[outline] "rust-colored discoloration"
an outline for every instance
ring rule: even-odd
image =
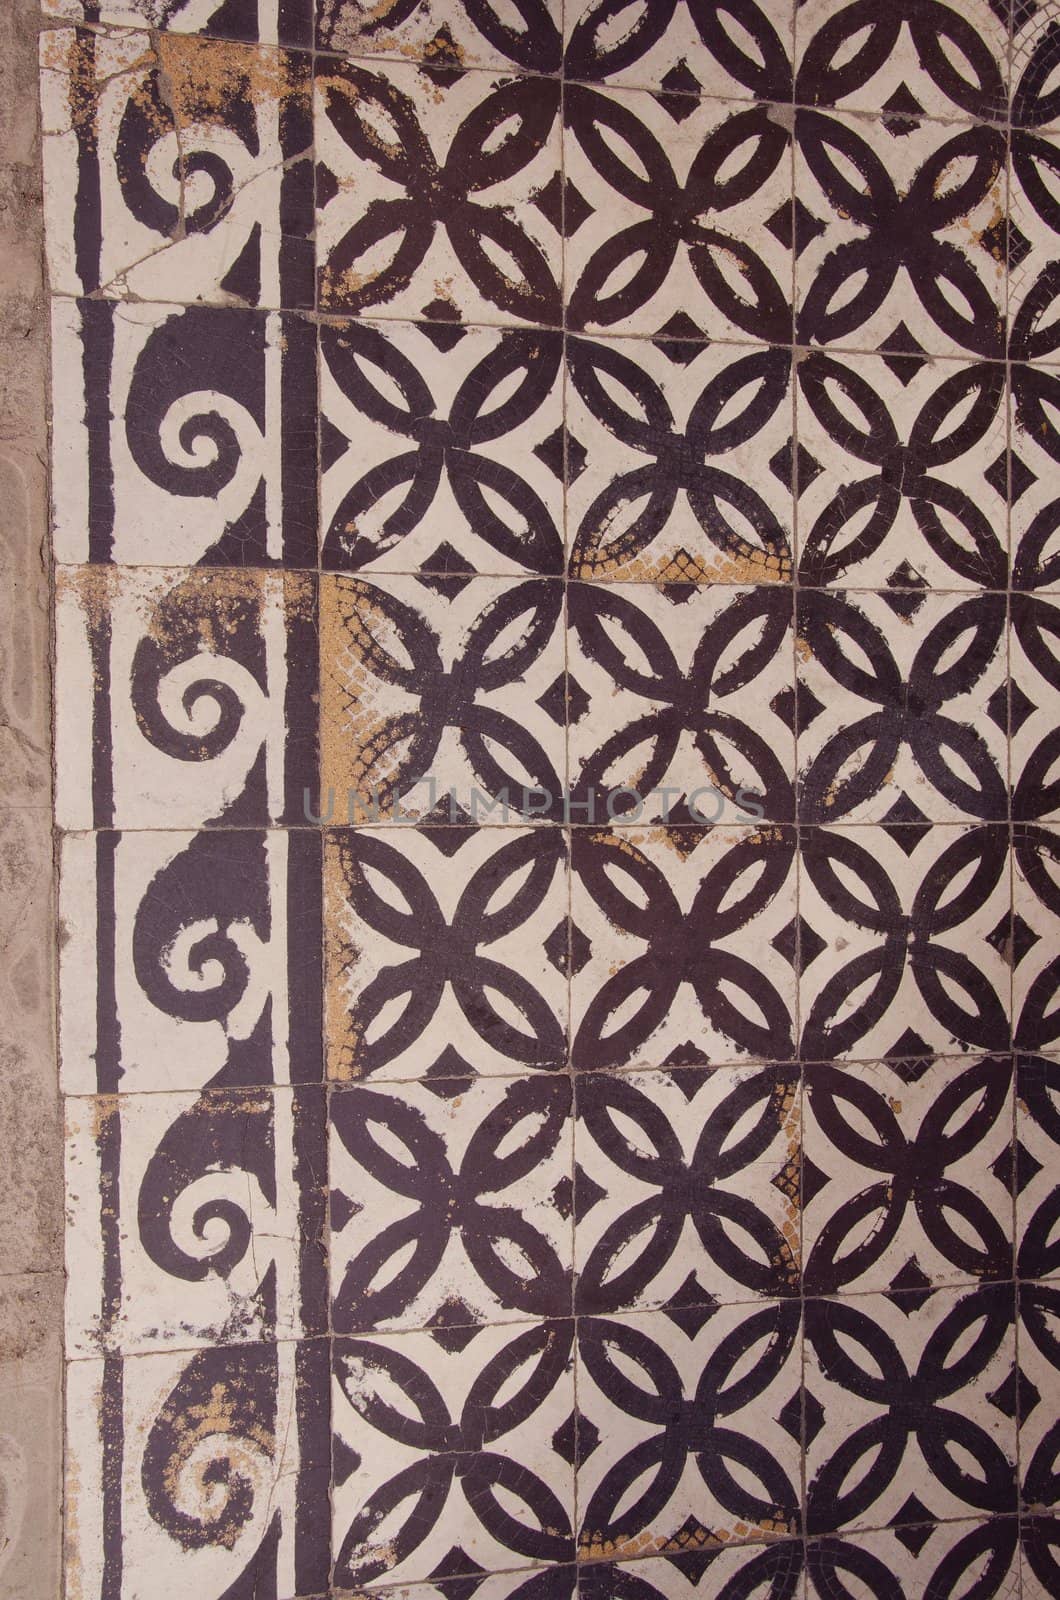
[[[764,551],[759,555],[727,555],[719,553],[706,557],[694,556],[682,549],[667,557],[652,559],[643,556],[627,559],[612,556],[604,549],[575,561],[573,575],[585,579],[617,577],[629,582],[746,585],[787,582],[791,576],[791,561],[786,557],[776,557]]]
[[[178,124],[184,126],[202,122],[225,121],[232,103],[247,102],[257,105],[281,99],[293,88],[289,54],[278,49],[178,34],[159,34],[157,42],[159,67],[164,80],[166,97]]]
[[[325,943],[325,1047],[327,1076],[334,1081],[352,1081],[360,1076],[361,1034],[349,1007],[349,977],[361,960],[361,953],[349,934],[349,913],[346,872],[342,843],[335,835],[325,835],[323,867],[324,893],[324,918],[328,933]]]
[[[381,663],[404,660],[404,650],[394,624],[380,605],[371,586],[358,580],[339,577],[322,582],[320,612],[320,646],[323,665],[321,688],[321,762],[323,791],[334,790],[342,814],[334,820],[361,823],[373,820],[373,791],[384,806],[401,774],[417,700],[383,678],[378,671]]]

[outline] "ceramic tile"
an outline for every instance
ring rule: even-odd
[[[245,1585],[291,1597],[316,1596],[326,1590],[328,1574],[327,1530],[318,1513],[322,1498],[326,1502],[330,1460],[326,1408],[327,1340],[218,1346],[200,1350],[76,1361],[67,1368],[68,1511],[67,1574],[75,1593],[115,1596],[115,1600],[152,1600],[161,1571],[196,1595],[219,1595]]]
[[[61,1074],[67,1136],[68,1590],[80,1600],[321,1600],[377,1594],[409,1600],[1016,1600],[1060,1592],[1057,1439],[1058,736],[1060,365],[1057,328],[1060,21],[1052,0],[806,0],[784,7],[761,0],[44,0],[41,75],[50,313]],[[15,961],[12,995],[37,981]]]
[[[423,71],[407,63],[374,62],[372,68],[324,57],[318,60],[314,125],[317,166],[317,262],[320,309],[391,317],[496,323],[558,323],[561,207],[559,85],[548,80],[499,77],[479,71]]]
[[[534,1568],[528,1567],[501,1573],[477,1575],[471,1571],[471,1564],[461,1551],[457,1551],[455,1562],[443,1561],[435,1582],[408,1583],[397,1586],[377,1585],[371,1590],[392,1600],[448,1600],[454,1589],[461,1593],[473,1583],[482,1600],[575,1600],[578,1592],[578,1568],[573,1562]],[[450,1569],[457,1571],[463,1567],[464,1576],[449,1577]]]
[[[564,11],[566,36],[565,74],[569,77],[651,88],[677,124],[688,114],[683,97],[700,94],[780,101],[791,101],[792,26],[790,9],[755,0],[733,7],[708,8],[672,4],[617,7],[609,0],[566,0]]]
[[[112,562],[125,565],[234,567],[275,565],[316,566],[316,338],[307,320],[281,313],[208,306],[191,307],[57,299],[53,313],[53,446],[56,462],[53,508],[55,557],[64,562]]]
[[[662,340],[567,341],[567,511],[570,575],[575,578],[710,583],[781,583],[791,576],[793,455],[790,354],[784,350],[705,344],[696,336],[678,337],[684,325],[679,319]]]
[[[804,1197],[805,1289],[812,1294],[858,1293],[920,1282],[934,1286],[1012,1277],[1013,1098],[1009,1056],[971,1060],[945,1058],[871,1063],[809,1063],[805,1065],[801,1185]]]
[[[1042,1056],[1017,1056],[1016,1061],[1016,1135],[1014,1173],[1017,1261],[1017,1276],[1026,1281],[1060,1277],[1060,1256],[1056,1234],[1060,1208],[1060,1191],[1056,1183],[1058,1148],[1060,1144],[1060,1060]]]
[[[430,1578],[439,1568],[449,1576],[573,1560],[573,1322],[539,1322],[520,1327],[408,1333],[360,1339],[335,1338],[333,1362],[335,1586],[341,1590]]]
[[[58,651],[56,743],[59,770],[55,813],[62,828],[232,826],[304,821],[304,795],[316,777],[315,692],[315,579],[309,574],[81,567],[58,571],[56,605]]]
[[[1012,587],[1021,591],[1055,592],[1060,586],[1060,563],[1056,528],[1060,525],[1060,498],[1055,493],[1057,464],[1060,460],[1060,436],[1054,410],[1060,398],[1060,375],[1041,365],[1014,362],[1010,369],[1011,393],[1011,502]]]
[[[568,892],[565,842],[561,829],[430,827],[332,832],[325,839],[325,931],[327,1063],[331,1079],[452,1078],[472,1073],[493,1076],[564,1067],[567,1057]]]
[[[895,1600],[922,1600],[937,1593],[961,1592],[961,1585],[972,1584],[971,1592],[985,1600],[1013,1600],[1020,1593],[1017,1519],[1000,1517],[988,1520],[920,1524],[856,1535],[811,1541],[807,1547],[808,1600],[823,1600],[858,1592]]]
[[[572,1060],[575,1069],[704,1065],[751,1058],[785,1061],[794,1055],[795,1001],[795,841],[792,829],[770,825],[757,829],[683,826],[573,831],[571,888]]]
[[[223,39],[305,46],[310,42],[312,0],[99,0],[41,0],[41,10],[46,17],[111,25],[158,29],[180,34],[201,34]]]
[[[423,577],[323,578],[322,583],[322,774],[326,820],[360,822],[420,817],[472,826],[478,819],[504,823],[535,816],[547,821],[563,821],[565,682],[562,583],[547,579],[439,578]]]
[[[382,6],[370,0],[316,0],[316,37],[319,48],[364,59],[375,56],[418,59],[431,68],[464,67],[514,68],[529,72],[552,74],[560,68],[562,0],[519,0],[515,6],[496,0],[385,0]]]
[[[814,1534],[957,1519],[978,1513],[1004,1514],[1015,1510],[1016,1390],[1014,1295],[1011,1283],[969,1290],[926,1289],[805,1302],[807,1531]]]
[[[1054,597],[1018,593],[1011,598],[1009,647],[1011,680],[1010,691],[1012,814],[1016,821],[1055,821],[1060,815],[1060,794],[1053,768],[1057,746],[1056,730],[1060,701],[1060,609]]]
[[[1060,1449],[1060,1426],[1056,1415],[1055,1396],[1060,1366],[1060,1289],[1051,1283],[1019,1284],[1019,1354],[1017,1395],[1019,1424],[1021,1504],[1034,1512],[1055,1509],[1060,1498],[1056,1467],[1057,1454]]]
[[[932,362],[901,335],[894,341],[905,353],[865,354],[812,351],[798,363],[797,416],[797,502],[799,579],[804,585],[864,587],[880,591],[995,589],[1006,587],[1008,469],[1004,371],[997,363]],[[1014,490],[1024,481],[1019,466],[1013,467]],[[894,607],[914,602],[896,592]]]
[[[871,11],[858,0],[807,0],[797,8],[797,98],[799,103],[881,114],[884,127],[897,139],[906,138],[919,115],[970,120],[1004,120],[1007,110],[1009,39],[1009,0],[969,0],[925,6],[901,5]]]
[[[962,129],[948,123],[919,121],[898,138],[883,122],[806,110],[797,113],[796,187],[798,228],[805,242],[797,263],[799,343],[902,352],[1000,357],[1003,353],[1005,181],[1005,140],[1002,131],[982,123]]]
[[[350,570],[560,574],[563,570],[563,504],[564,450],[561,335],[557,332],[465,328],[437,322],[368,324],[347,321],[322,327],[322,469],[321,554],[325,567]]]
[[[1021,1521],[1020,1560],[1021,1592],[1022,1600],[1047,1600],[1060,1581],[1060,1519],[1046,1515],[1024,1516]]]
[[[887,593],[831,590],[800,593],[798,600],[798,704],[799,819],[807,823],[1006,821],[1008,814],[1008,698],[1005,596],[998,594],[965,595],[916,591]]]
[[[889,825],[806,829],[801,839],[799,907],[801,1050],[804,1059],[921,1057],[1008,1049],[1011,940],[1008,829],[999,825],[971,828],[896,821]]]
[[[797,1301],[763,1301],[755,1305],[702,1307],[699,1315],[650,1313],[638,1316],[578,1319],[578,1493],[581,1552],[592,1557],[654,1554],[754,1536],[800,1532],[800,1428],[801,1310]]]
[[[573,822],[692,820],[742,822],[794,820],[794,736],[791,686],[793,594],[787,586],[747,588],[572,584],[567,593],[568,746],[571,816]]]
[[[695,1546],[690,1538],[681,1552],[627,1562],[590,1562],[579,1567],[581,1600],[696,1600],[705,1593],[731,1600],[743,1592],[765,1600],[802,1600],[803,1543],[794,1539],[773,1539],[766,1543]]]
[[[1055,956],[1058,920],[1060,911],[1060,832],[1054,827],[1018,826],[1013,831],[1012,1011],[1014,1043],[1029,1050],[1048,1050],[1060,1036],[1060,1018],[1057,1013],[1056,993],[1060,978],[1060,965]]]
[[[63,841],[59,913],[61,922],[59,1043],[62,1085],[68,1095],[154,1094],[163,1091],[231,1090],[321,1080],[320,841],[313,833],[245,830],[171,834],[157,831],[71,835]]]
[[[1057,363],[1060,358],[1060,340],[1055,322],[1060,281],[1060,205],[1057,198],[1060,185],[1060,135],[1038,128],[1014,127],[1011,135],[1009,220],[1008,225],[1010,352],[1015,359]]]
[[[67,1287],[66,1346],[69,1357],[140,1353],[302,1337],[327,1331],[325,1239],[325,1107],[322,1089],[297,1088],[139,1094],[68,1100],[66,1113],[67,1259],[79,1265]]]
[[[664,1308],[678,1324],[697,1321],[706,1307],[763,1295],[783,1296],[799,1293],[799,1150],[801,1127],[798,1075],[791,1067],[751,1067],[624,1074],[587,1074],[578,1080],[575,1144],[575,1218],[576,1310],[583,1315]]]
[[[476,1326],[571,1313],[571,1089],[568,1077],[541,1074],[531,1078],[435,1079],[374,1090],[362,1085],[331,1096],[331,1234],[332,1326],[337,1333],[425,1327],[471,1330]]]
[[[654,336],[671,329],[680,337],[790,342],[793,226],[790,112],[773,113],[764,104],[743,109],[720,99],[681,99],[677,108],[660,104],[650,92],[590,88],[572,84],[565,89],[564,168],[573,192],[567,199],[564,269],[568,324],[572,328]]]
[[[1055,25],[1056,19],[1052,6],[1042,0],[1018,0],[1013,7],[1011,53],[1011,120],[1014,128],[1034,131],[1060,126],[1060,106],[1052,79],[1060,49]]]
[[[46,32],[41,37],[46,229],[51,287],[60,293],[165,301],[227,301],[231,297],[256,306],[312,306],[312,135],[308,57],[280,50],[213,41],[177,33],[99,32],[69,29]]]

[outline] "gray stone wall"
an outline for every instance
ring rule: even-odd
[[[30,0],[5,0],[0,7],[0,1274],[0,1600],[47,1600],[61,1593],[60,1531],[62,1238],[61,1147],[53,1019],[55,954],[51,798],[46,366],[47,336],[43,267],[36,67],[38,16]]]

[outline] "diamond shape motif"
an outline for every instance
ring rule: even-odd
[[[682,311],[674,314],[657,332],[653,341],[657,349],[676,365],[687,365],[699,355],[707,343],[706,336],[688,314]]]
[[[1042,1165],[1018,1138],[1014,1147],[1015,1158],[1014,1167],[1014,1183],[1016,1192],[1020,1193],[1042,1170]]]
[[[912,854],[930,829],[930,821],[910,797],[903,793],[893,804],[881,824],[888,835],[908,857]]]
[[[797,197],[793,204],[785,202],[764,224],[775,238],[788,250],[794,246],[796,257],[825,230],[825,224],[815,217]]]
[[[606,1190],[602,1187],[577,1164],[574,1171],[574,1198],[576,1223],[583,1220],[589,1212],[606,1194]]]
[[[660,79],[662,92],[654,96],[657,102],[678,123],[682,122],[698,108],[698,101],[693,97],[700,91],[702,86],[689,67],[683,58]]]
[[[462,56],[448,27],[444,24],[425,48],[425,58],[420,64],[419,70],[441,89],[448,89],[463,77]]]
[[[458,312],[447,301],[437,300],[422,309],[424,316],[431,319],[419,325],[424,336],[441,352],[446,353],[455,347],[465,336],[467,330],[451,319],[459,316]]]
[[[907,1315],[920,1308],[929,1297],[933,1291],[930,1281],[914,1257],[910,1258],[892,1280],[887,1293],[888,1298]]]
[[[910,1553],[917,1555],[930,1538],[934,1530],[934,1519],[920,1500],[912,1494],[903,1505],[892,1522],[896,1537]]]
[[[888,114],[883,120],[886,130],[895,137],[902,137],[914,132],[918,125],[917,118],[923,113],[923,109],[904,81],[884,104],[881,109]]]
[[[888,368],[903,386],[907,386],[926,363],[926,356],[923,347],[903,322],[900,322],[878,351]]]
[[[702,1287],[694,1271],[688,1275],[680,1287],[666,1304],[659,1308],[663,1314],[689,1338],[695,1338],[701,1330],[716,1312],[718,1303],[714,1297]]]
[[[1013,679],[1009,686],[1009,698],[1008,702],[1010,731],[1015,734],[1023,725],[1027,719],[1037,708],[1017,682]],[[1003,723],[997,725],[1004,727]]]
[[[451,1297],[442,1304],[437,1313],[431,1331],[434,1341],[449,1353],[460,1353],[482,1330],[474,1321],[474,1315],[468,1306],[460,1299]]]

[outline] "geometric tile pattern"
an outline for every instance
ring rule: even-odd
[[[1060,96],[1060,13],[1052,0],[725,0],[516,0],[42,0],[41,85],[51,312],[56,801],[61,853],[60,1049],[67,1143],[67,1586],[85,1600],[316,1600],[377,1592],[433,1600],[797,1600],[1060,1594]]]

